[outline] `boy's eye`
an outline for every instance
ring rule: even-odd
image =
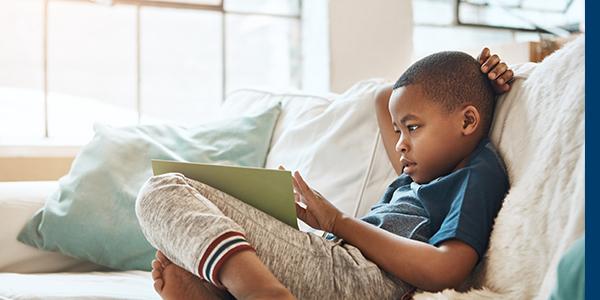
[[[412,132],[413,131],[415,131],[418,127],[419,129],[419,125],[407,125],[407,129]]]

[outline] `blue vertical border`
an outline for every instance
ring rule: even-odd
[[[600,289],[597,284],[600,276],[597,271],[599,250],[598,243],[598,226],[600,222],[600,218],[597,214],[600,200],[598,178],[600,173],[599,160],[600,151],[598,145],[600,109],[598,103],[600,99],[598,89],[599,72],[598,65],[598,31],[598,0],[587,0],[585,4],[585,32],[586,37],[585,74],[585,176],[585,196],[586,254],[586,285],[586,299],[600,299]]]

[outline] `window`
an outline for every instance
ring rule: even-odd
[[[26,144],[41,139],[70,144],[83,144],[92,137],[94,121],[116,126],[168,122],[186,126],[192,126],[211,119],[227,93],[237,88],[252,86],[276,88],[301,88],[300,0],[179,0],[99,1],[95,3],[85,0],[0,0],[0,144]]]
[[[448,50],[458,50],[472,52],[484,46],[503,45],[520,42],[539,40],[541,33],[550,31],[554,34],[562,33],[567,30],[573,30],[573,25],[581,22],[583,18],[583,0],[413,0],[414,30],[413,38],[414,48],[414,57],[419,58],[437,51]]]
[[[520,30],[544,32],[563,36],[568,35],[570,31],[578,30],[581,19],[583,1],[579,0],[457,0],[456,21],[460,24],[479,26],[497,27]]]

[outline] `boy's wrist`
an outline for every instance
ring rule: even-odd
[[[343,231],[343,226],[344,228],[346,222],[350,217],[341,212],[340,213],[336,215],[332,228],[331,233],[335,235],[336,236],[341,237],[341,235],[340,235]]]

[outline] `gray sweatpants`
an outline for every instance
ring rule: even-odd
[[[216,275],[225,260],[238,251],[253,249],[261,260],[283,284],[299,299],[398,299],[415,289],[380,269],[377,265],[365,258],[357,248],[341,240],[331,241],[316,235],[296,230],[255,208],[214,188],[176,173],[169,173],[150,178],[140,190],[136,203],[136,213],[143,232],[150,243],[175,263],[190,272],[219,286]]]

